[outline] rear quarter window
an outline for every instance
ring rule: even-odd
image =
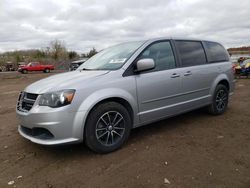
[[[214,42],[205,41],[205,43],[204,41],[205,47],[207,51],[208,58],[208,62],[212,63],[214,62],[218,62],[229,61],[228,53],[227,52],[223,46],[221,44]]]
[[[184,41],[180,40],[182,41],[175,41],[179,54],[181,61],[181,63],[182,67],[186,67],[191,66],[201,65],[206,63],[206,57],[204,49],[201,42],[199,41]]]

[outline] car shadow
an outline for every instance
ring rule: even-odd
[[[194,111],[193,111],[183,114],[166,119],[153,123],[133,129],[132,128],[131,134],[127,143],[124,145],[122,150],[129,148],[131,144],[135,145],[139,143],[153,135],[162,134],[168,134],[172,131],[176,129],[184,129],[188,126],[192,126],[192,121],[196,120],[196,121],[205,117],[212,116],[207,113],[206,113],[204,109],[199,109]],[[63,156],[65,158],[75,156],[87,156],[91,157],[95,155],[100,155],[93,152],[83,143],[79,143],[81,144],[69,144],[65,145],[47,146],[43,146],[39,145],[39,150],[41,150],[49,155],[59,156]],[[119,149],[118,152],[120,151]]]
[[[165,133],[167,134],[169,132],[178,129],[182,129],[182,130],[188,127],[188,126],[192,126],[192,122],[207,117],[212,116],[206,112],[206,109],[202,108],[189,112],[185,113],[175,116],[165,119],[143,126],[141,126],[132,130],[131,133],[130,137],[129,142],[139,142],[146,138],[147,137],[154,135]]]

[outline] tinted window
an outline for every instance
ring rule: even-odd
[[[175,59],[173,53],[170,42],[166,41],[162,42],[155,43],[146,48],[143,53],[139,56],[139,59],[148,58],[150,58],[154,60],[156,66],[154,70],[153,68],[153,71],[157,71],[171,69],[176,67],[175,63]]]
[[[205,64],[206,60],[206,58],[204,50],[202,45],[201,42],[191,41],[176,41],[177,48],[178,48],[182,64],[183,67],[189,66],[193,66],[198,65]]]
[[[208,61],[210,62],[227,61],[229,60],[228,57],[227,53],[223,46],[215,42],[204,42],[208,52]]]

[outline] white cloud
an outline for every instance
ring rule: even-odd
[[[20,0],[0,0],[0,51],[46,47],[52,39],[56,39],[63,40],[69,49],[81,52],[85,52],[93,47],[101,49],[113,44],[125,41],[145,39],[154,37],[171,36],[179,36],[201,38],[216,40],[221,42],[228,47],[246,45],[250,45],[250,22],[248,21],[250,16],[250,1],[244,0],[222,0],[218,1],[202,0],[158,0],[154,1],[150,0],[128,0],[124,1],[120,0],[96,0],[92,1],[80,0],[28,0],[24,1]]]

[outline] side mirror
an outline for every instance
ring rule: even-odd
[[[138,72],[150,70],[155,68],[155,63],[153,59],[149,58],[144,58],[146,59],[139,59],[141,60],[137,61],[136,65],[136,69],[135,72]]]

